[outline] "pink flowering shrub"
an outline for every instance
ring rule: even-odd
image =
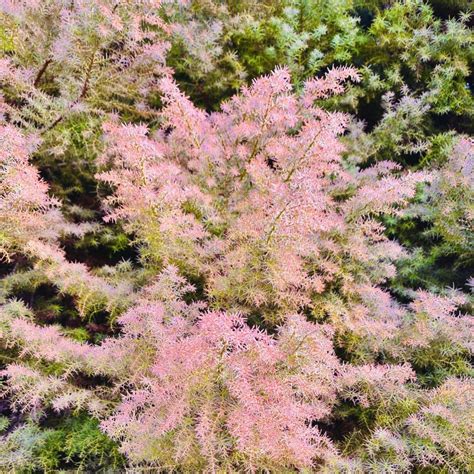
[[[330,328],[306,322],[302,316],[290,316],[275,338],[248,326],[243,318],[237,315],[210,312],[204,313],[195,323],[180,317],[168,317],[161,306],[148,304],[134,309],[122,318],[126,332],[134,324],[133,335],[140,350],[145,351],[147,341],[154,355],[152,364],[136,389],[127,396],[113,416],[103,424],[107,432],[123,440],[122,446],[135,462],[146,461],[165,466],[178,462],[185,470],[281,468],[285,466],[306,467],[334,452],[332,444],[313,423],[328,416],[334,403],[336,383],[335,372],[339,367],[330,338]],[[137,317],[153,319],[153,334],[137,334]]]
[[[60,238],[63,233],[83,231],[84,226],[67,222],[30,160],[28,124],[15,115],[14,83],[5,110],[22,128],[1,124],[0,239],[2,255],[21,264],[3,279],[5,288],[0,293],[0,343],[5,359],[1,392],[28,422],[40,423],[47,417],[87,413],[119,445],[131,469],[194,472],[402,472],[426,468],[472,470],[472,383],[472,323],[467,296],[453,290],[440,295],[419,290],[408,303],[395,300],[386,285],[396,274],[396,262],[405,250],[385,235],[381,216],[400,216],[421,184],[430,179],[445,194],[450,171],[410,172],[387,160],[360,169],[344,159],[341,138],[349,119],[345,114],[323,110],[315,101],[343,92],[346,81],[359,81],[359,74],[352,68],[330,69],[325,76],[307,81],[299,94],[293,91],[288,71],[281,67],[269,76],[258,79],[211,114],[195,107],[168,76],[158,81],[163,104],[158,127],[122,123],[117,113],[107,116],[97,178],[105,189],[105,221],[120,223],[136,244],[138,260],[95,269],[69,258]],[[16,18],[15,26],[34,12],[63,15],[67,28],[55,37],[55,55],[42,74],[53,71],[60,58],[69,81],[60,87],[69,98],[52,94],[51,100],[63,102],[55,121],[77,105],[107,109],[100,78],[85,75],[86,90],[94,82],[98,96],[91,90],[77,101],[79,64],[69,64],[69,48],[81,48],[82,28],[96,26],[100,51],[110,51],[110,64],[102,70],[100,57],[96,72],[109,72],[141,89],[146,86],[132,81],[138,68],[160,52],[152,48],[155,32],[161,25],[154,13],[158,2],[143,2],[144,10],[136,13],[142,2],[83,2],[67,7],[61,2],[45,2],[44,9],[19,2],[1,2],[3,15]],[[33,300],[11,290],[22,279],[36,279],[72,307],[80,323],[97,324],[104,316],[110,327],[101,338],[80,340],[73,328],[40,317]],[[2,63],[0,79],[24,76],[31,87],[26,65]],[[465,142],[454,154],[454,175],[465,175]],[[0,448],[13,439],[8,434],[0,440]],[[157,83],[157,75],[150,75],[150,87]]]
[[[332,70],[326,77],[308,82],[301,97],[293,94],[288,72],[282,68],[269,77],[259,79],[223,106],[221,112],[208,115],[191,104],[168,79],[161,81],[165,104],[163,129],[149,136],[145,127],[112,123],[106,126],[108,145],[102,162],[113,166],[97,177],[114,186],[115,192],[109,199],[108,219],[121,220],[142,245],[142,256],[152,265],[175,264],[186,274],[204,278],[205,290],[217,307],[250,313],[256,310],[269,322],[276,322],[286,313],[305,309],[331,313],[328,295],[341,295],[350,307],[355,303],[353,296],[364,292],[394,275],[393,261],[402,250],[383,235],[383,228],[376,219],[381,213],[396,214],[414,193],[416,184],[424,179],[424,175],[415,173],[396,176],[397,164],[381,163],[371,168],[352,172],[345,168],[341,155],[343,148],[338,139],[348,119],[344,114],[327,112],[313,105],[314,100],[343,90],[342,82],[348,78],[358,79],[357,73],[350,69]],[[335,315],[343,327],[350,324],[351,316],[346,313]]]

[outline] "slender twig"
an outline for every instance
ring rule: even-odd
[[[35,78],[34,82],[34,86],[37,87],[41,80],[48,67],[52,62],[52,61],[51,57],[44,62],[42,66],[39,70]]]

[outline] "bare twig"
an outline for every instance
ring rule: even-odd
[[[42,66],[39,70],[35,78],[34,82],[34,86],[37,87],[41,80],[48,67],[52,62],[52,61],[51,57],[44,62]]]

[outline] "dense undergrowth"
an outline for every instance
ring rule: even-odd
[[[139,0],[5,0],[0,3],[0,389],[0,472],[326,472],[330,473],[469,472],[474,471],[473,296],[474,149],[473,36],[470,1],[380,0]]]

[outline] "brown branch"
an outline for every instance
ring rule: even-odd
[[[46,71],[48,67],[52,62],[52,59],[47,59],[39,70],[35,78],[34,82],[34,86],[37,87],[40,82],[42,77]]]
[[[84,82],[79,96],[76,100],[75,103],[87,96],[90,78],[94,64],[96,56],[96,49],[93,53],[88,66],[86,73]]]
[[[64,118],[64,114],[62,114],[51,124],[45,129],[41,132],[43,134],[51,130],[52,129],[61,122]]]

